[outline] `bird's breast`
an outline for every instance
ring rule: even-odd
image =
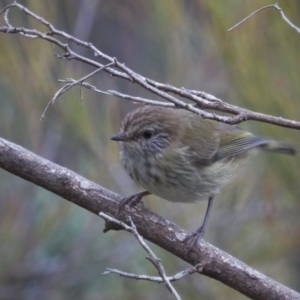
[[[172,156],[161,153],[154,155],[145,155],[129,154],[124,151],[121,154],[121,159],[125,168],[133,180],[141,187],[153,194],[164,199],[174,202],[193,202],[207,199],[211,196],[220,192],[221,188],[227,184],[236,173],[237,164],[234,158],[219,161],[209,166],[200,167],[195,165],[189,156],[185,155],[180,155]]]

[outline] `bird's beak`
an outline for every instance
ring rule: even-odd
[[[130,140],[127,135],[123,132],[120,132],[116,134],[111,137],[111,140],[116,141],[120,141],[125,142]]]

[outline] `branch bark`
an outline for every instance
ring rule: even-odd
[[[184,243],[184,239],[188,233],[187,231],[143,207],[139,207],[130,211],[123,211],[117,216],[118,205],[121,198],[120,196],[82,177],[74,172],[49,161],[25,149],[20,146],[0,138],[0,167],[9,172],[26,180],[44,188],[53,193],[97,215],[101,212],[108,214],[128,224],[128,216],[130,216],[136,226],[139,233],[146,239],[161,247],[194,266],[198,265],[199,273],[215,279],[229,286],[247,296],[253,299],[266,299],[270,300],[281,299],[300,299],[300,294],[271,279],[221,250],[211,245],[203,240],[191,250],[187,258],[187,252],[189,248],[188,244]]]

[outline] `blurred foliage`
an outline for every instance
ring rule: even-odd
[[[265,0],[191,1],[76,0],[52,1],[25,0],[20,2],[52,23],[58,28],[96,45],[102,51],[117,58],[141,74],[161,82],[205,91],[231,103],[257,111],[292,119],[300,119],[299,101],[300,87],[298,83],[300,36],[285,23],[274,9],[264,10],[230,33],[227,29],[258,8],[274,2]],[[144,274],[157,274],[144,258],[145,254],[130,235],[121,231],[102,235],[103,222],[95,216],[42,189],[12,175],[0,169],[0,299],[163,299],[173,299],[163,285],[134,281],[112,275],[105,276],[101,273],[108,267]],[[62,96],[47,112],[45,120],[41,122],[40,117],[47,103],[61,85],[57,80],[67,77],[79,78],[90,72],[91,68],[80,63],[58,60],[54,54],[61,51],[43,41],[1,33],[0,54],[0,88],[1,94],[0,135],[27,148],[44,157],[69,168],[108,188],[125,195],[138,190],[122,169],[118,160],[118,146],[108,138],[117,131],[125,114],[134,107],[133,103],[83,90],[84,103],[80,102],[79,89],[75,88]],[[258,155],[249,166],[248,170],[222,192],[215,204],[205,239],[271,277],[299,291],[300,287],[300,222],[299,155],[295,158],[266,153]],[[220,283],[200,275],[194,275],[174,284],[183,299],[245,299],[247,298]],[[146,205],[163,216],[192,231],[200,225],[207,203],[191,205],[173,204],[154,197],[147,197]],[[102,73],[92,78],[90,82],[102,90],[111,89],[134,95],[153,97],[137,86]],[[241,125],[257,134],[293,142],[299,146],[299,132],[262,123],[250,122]],[[184,268],[185,264],[165,251],[153,246],[171,275]],[[282,1],[278,2],[292,22],[300,26],[300,8],[299,1]],[[18,11],[11,11],[10,18],[13,24],[35,27],[39,25]],[[87,50],[78,48],[81,54],[94,58]],[[1,0],[1,8],[11,2]]]

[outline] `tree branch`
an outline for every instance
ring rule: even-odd
[[[128,215],[132,219],[137,228],[138,232],[146,239],[161,247],[194,266],[201,262],[201,267],[198,272],[215,279],[229,286],[247,296],[253,299],[266,299],[270,300],[281,299],[300,299],[300,295],[294,291],[278,283],[217,248],[202,240],[199,244],[192,248],[187,258],[189,247],[184,241],[188,232],[167,220],[148,210],[140,206],[133,210],[123,210],[118,216],[117,213],[120,196],[84,178],[72,171],[51,162],[15,144],[0,138],[0,167],[15,175],[42,187],[85,209],[97,215],[101,212],[112,216],[119,219],[123,222],[128,223]]]
[[[20,34],[29,38],[39,38],[49,42],[55,45],[61,49],[64,53],[58,58],[70,60],[76,60],[94,67],[100,71],[100,69],[114,76],[130,81],[139,85],[145,89],[169,102],[173,107],[177,107],[189,110],[207,119],[211,119],[230,124],[238,124],[247,120],[254,120],[294,129],[300,129],[300,122],[283,118],[260,113],[229,104],[209,94],[202,91],[196,91],[183,88],[177,88],[167,84],[160,83],[145,77],[135,72],[121,63],[115,58],[105,54],[92,44],[76,38],[62,31],[58,30],[49,22],[15,1],[1,10],[0,15],[4,13],[4,19],[6,26],[0,27],[0,32],[8,34]],[[16,7],[45,26],[48,31],[43,32],[33,29],[22,27],[15,27],[9,22],[8,11]],[[79,45],[88,49],[97,57],[107,62],[103,64],[95,60],[89,59],[72,50],[72,44]],[[166,106],[166,102],[146,99],[144,102],[142,98],[137,97],[141,103]],[[72,82],[68,89],[78,84],[86,88],[87,83],[83,83],[82,79],[76,80],[71,78]],[[232,114],[235,116],[226,116],[219,114],[206,111],[203,109],[211,109],[219,112]],[[195,104],[189,104],[173,95],[192,101]],[[61,93],[62,88],[55,94],[54,98]],[[98,93],[102,89],[93,88]],[[65,39],[67,43],[62,42],[60,39]],[[89,77],[93,72],[82,78]],[[111,64],[115,67],[107,67]]]

